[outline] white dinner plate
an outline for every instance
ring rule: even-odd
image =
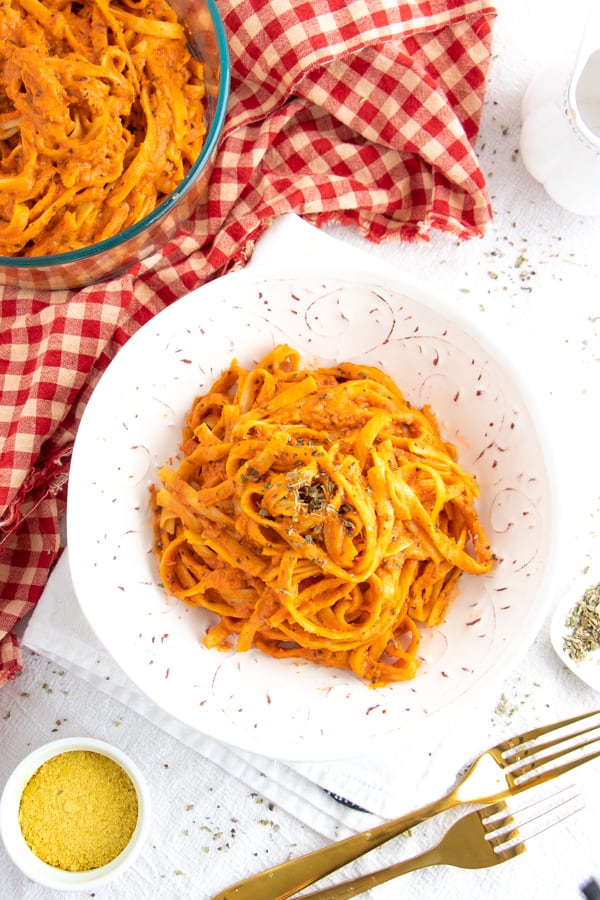
[[[410,740],[437,718],[454,719],[482,690],[507,674],[534,640],[546,613],[555,555],[554,490],[546,448],[527,389],[504,355],[480,336],[456,311],[421,285],[374,263],[373,273],[335,266],[298,273],[250,266],[202,286],[160,313],[129,340],[103,375],[88,404],[79,429],[71,467],[67,521],[70,565],[79,603],[99,639],[136,685],[170,714],[203,733],[243,749],[286,760],[324,760],[354,756]],[[162,463],[177,457],[183,421],[195,395],[205,391],[234,357],[248,366],[281,341],[301,351],[304,366],[349,360],[378,366],[394,378],[413,405],[432,404],[446,438],[455,443],[462,466],[476,474],[481,492],[479,511],[500,562],[490,575],[461,578],[460,592],[441,627],[423,635],[420,671],[412,681],[372,689],[351,674],[301,662],[271,659],[256,650],[241,654],[206,649],[202,642],[211,615],[164,596],[152,551],[149,487]]]

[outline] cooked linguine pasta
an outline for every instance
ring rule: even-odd
[[[206,647],[248,649],[254,646],[273,657],[294,657],[348,670],[376,685],[413,677],[417,671],[420,628],[441,623],[462,572],[484,574],[493,567],[493,555],[474,505],[479,492],[473,477],[461,469],[453,447],[442,439],[432,410],[412,408],[393,381],[377,368],[346,363],[312,370],[301,368],[299,354],[287,346],[278,346],[249,371],[234,362],[205,395],[196,398],[187,419],[182,446],[184,458],[176,470],[166,465],[158,472],[162,487],[152,489],[156,547],[162,580],[168,594],[217,614],[205,638]]]
[[[0,10],[0,256],[36,256],[74,250],[113,236],[151,212],[183,179],[200,152],[205,137],[203,65],[191,56],[184,28],[166,0],[23,0],[2,0]]]

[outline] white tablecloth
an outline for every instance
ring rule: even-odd
[[[463,764],[486,746],[525,727],[600,706],[600,698],[563,667],[550,647],[547,624],[516,670],[450,733],[435,735],[427,748],[332,764],[289,765],[239,752],[187,731],[151,705],[122,674],[88,628],[72,594],[65,556],[26,631],[24,674],[0,691],[0,784],[28,750],[55,737],[86,733],[119,745],[137,760],[149,780],[154,808],[151,838],[137,863],[118,880],[95,893],[102,900],[129,900],[154,890],[160,898],[204,898],[247,874],[414,807],[448,787]],[[277,223],[257,245],[256,260],[290,244],[318,256],[358,249],[424,280],[445,293],[525,369],[544,412],[562,477],[561,550],[553,605],[573,582],[585,587],[600,570],[593,560],[598,541],[600,480],[594,424],[600,404],[600,219],[582,219],[568,214],[549,200],[520,164],[518,149],[521,96],[533,72],[551,58],[574,52],[591,3],[545,4],[515,0],[499,0],[494,59],[478,148],[495,206],[495,224],[484,240],[463,244],[436,234],[429,245],[369,245],[357,234],[341,228],[330,229],[340,247],[292,217]],[[531,842],[527,854],[494,869],[478,872],[439,868],[416,873],[371,893],[376,898],[444,896],[448,898],[579,898],[579,884],[592,875],[600,880],[597,820],[600,809],[600,765],[592,762],[572,779],[586,797],[586,809],[567,823]],[[439,833],[440,821],[421,827],[357,867],[360,871],[418,851]],[[41,900],[57,895],[25,880],[0,847],[1,897]],[[373,812],[356,812],[330,798],[324,787]]]

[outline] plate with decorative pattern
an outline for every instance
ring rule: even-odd
[[[455,718],[484,687],[492,685],[514,668],[535,637],[545,617],[553,568],[556,518],[551,466],[536,409],[521,378],[501,352],[427,287],[376,261],[368,267],[335,266],[335,262],[293,270],[254,264],[210,282],[174,303],[141,328],[117,355],[100,380],[86,408],[77,437],[71,468],[67,524],[70,566],[79,603],[96,634],[132,681],[161,707],[191,727],[238,748],[281,759],[302,761],[344,758],[383,748],[418,735],[428,723]],[[499,561],[489,575],[461,576],[460,589],[440,627],[423,633],[418,674],[410,681],[372,688],[351,674],[301,661],[271,659],[255,649],[242,653],[217,651],[202,644],[212,614],[164,596],[153,555],[149,487],[162,463],[177,459],[183,421],[194,397],[209,387],[234,358],[249,366],[280,342],[298,349],[306,366],[348,361],[378,366],[394,379],[412,405],[432,404],[445,438],[455,444],[461,466],[476,476],[481,494],[477,509]]]

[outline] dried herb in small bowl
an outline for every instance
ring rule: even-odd
[[[591,653],[600,649],[600,583],[587,589],[581,598],[568,614],[564,624],[572,631],[563,637],[563,648],[572,660],[579,662],[583,660]]]

